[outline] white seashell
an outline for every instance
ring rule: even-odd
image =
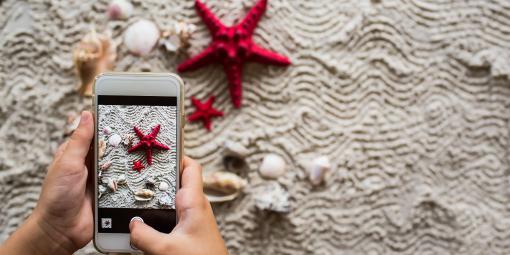
[[[174,52],[178,51],[181,46],[181,41],[178,35],[174,34],[169,36],[163,40],[161,42],[164,47],[166,51],[170,52]]]
[[[331,164],[328,157],[326,156],[323,156],[316,158],[312,163],[311,167],[309,169],[309,177],[310,181],[313,185],[317,185],[321,184],[324,180],[326,175],[331,171]]]
[[[102,139],[101,138],[98,142],[98,156],[100,159],[104,156],[106,149],[106,142]]]
[[[105,186],[101,185],[99,185],[98,188],[98,198],[102,198],[101,197],[105,192],[106,194],[107,188]]]
[[[117,147],[120,143],[122,140],[121,136],[117,134],[113,134],[109,137],[108,142],[108,143],[114,147]]]
[[[154,176],[149,176],[151,177],[146,178],[146,182],[145,183],[146,187],[150,188],[154,188],[156,184],[156,180],[155,180]]]
[[[241,158],[245,158],[249,153],[249,150],[240,143],[233,141],[228,140],[224,142],[224,154],[227,156],[232,156]]]
[[[164,195],[159,198],[158,203],[162,206],[168,208],[173,208],[174,206],[174,202],[172,198],[168,195]]]
[[[255,205],[258,209],[263,210],[267,210],[282,213],[287,213],[291,210],[289,198],[289,194],[278,182],[272,182],[264,186],[260,187],[254,191],[254,199]]]
[[[154,193],[152,190],[146,189],[141,189],[135,192],[135,200],[138,201],[148,201],[152,199],[154,195]]]
[[[106,128],[102,128],[104,129],[102,130],[104,134],[108,135],[111,134],[112,130],[112,128],[108,126],[104,127]]]
[[[100,170],[102,171],[106,171],[112,164],[112,163],[113,162],[109,161],[105,163],[100,166]]]
[[[102,183],[106,185],[108,185],[108,184],[110,180],[109,178],[103,178],[101,179],[101,183]]]
[[[109,179],[108,182],[108,186],[111,191],[115,192],[117,189],[118,185],[117,180],[111,179]]]
[[[139,20],[127,28],[124,34],[124,43],[130,52],[135,55],[142,56],[149,54],[152,50],[158,41],[160,36],[160,32],[158,28],[154,22],[147,20]]]
[[[129,1],[123,0],[112,0],[107,9],[107,14],[109,19],[113,20],[126,19],[132,15],[133,10],[133,6]]]
[[[127,175],[124,174],[120,175],[117,179],[117,184],[120,185],[126,184],[127,180],[126,181],[126,176]]]
[[[175,22],[170,29],[163,32],[161,37],[160,44],[169,52],[176,52],[181,49],[186,48],[190,46],[189,40],[192,34],[196,31],[196,27],[194,24],[190,24],[183,22]]]
[[[158,188],[160,189],[158,190],[164,191],[168,190],[169,186],[170,185],[166,182],[164,181],[160,183]]]
[[[269,154],[264,157],[264,158],[260,166],[259,171],[262,177],[271,179],[275,179],[284,174],[286,169],[286,164],[284,160],[281,156],[274,154]]]

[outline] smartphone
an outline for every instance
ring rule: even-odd
[[[131,220],[136,217],[160,232],[170,233],[177,223],[177,215],[175,207],[175,199],[179,184],[179,175],[182,164],[182,128],[184,124],[183,117],[183,83],[179,76],[172,74],[138,73],[106,73],[96,77],[94,88],[95,134],[95,167],[94,242],[95,248],[104,253],[117,252],[135,253],[139,251],[130,244],[130,236],[129,225]]]

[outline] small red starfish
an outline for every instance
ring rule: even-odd
[[[132,169],[137,171],[137,172],[141,173],[141,170],[145,168],[142,163],[142,162],[138,160],[139,161],[133,161],[133,165]]]
[[[199,0],[196,0],[195,8],[209,29],[212,36],[212,41],[206,49],[196,56],[179,65],[177,71],[182,72],[197,69],[214,62],[218,62],[222,63],[229,83],[229,89],[231,98],[233,105],[237,108],[241,107],[242,93],[242,69],[245,62],[251,61],[260,63],[266,65],[270,64],[273,65],[286,66],[291,64],[288,58],[271,51],[265,49],[255,44],[252,39],[253,33],[267,6],[267,0],[261,0],[252,8],[244,19],[238,24],[228,27],[221,23],[217,17]]]
[[[214,117],[223,116],[223,112],[220,111],[214,108],[213,108],[212,104],[214,103],[215,98],[216,97],[212,96],[204,103],[203,103],[194,97],[192,97],[192,102],[195,107],[196,107],[196,111],[192,114],[188,116],[188,120],[191,121],[195,121],[202,118],[204,126],[210,131],[211,129],[211,118]]]
[[[144,135],[135,125],[134,130],[134,131],[139,138],[140,140],[137,144],[131,147],[128,151],[128,153],[130,153],[139,150],[145,150],[147,159],[148,166],[152,164],[152,152],[153,148],[155,148],[161,150],[169,150],[169,147],[163,144],[156,141],[156,137],[158,134],[160,130],[160,125],[158,124],[153,128],[151,133],[147,135]]]

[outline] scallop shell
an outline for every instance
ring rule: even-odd
[[[287,213],[291,211],[289,196],[289,194],[279,183],[275,182],[271,182],[254,190],[254,202],[256,207],[261,210],[265,210],[272,211],[280,213]]]
[[[107,162],[106,162],[100,166],[100,170],[102,171],[106,171],[112,164],[112,163],[113,162],[109,161]]]
[[[129,1],[123,0],[115,0],[111,1],[107,9],[107,14],[109,19],[114,20],[126,19],[132,15],[133,10],[133,6]]]
[[[118,186],[117,180],[111,179],[109,179],[108,182],[108,187],[111,191],[115,192],[117,190]]]
[[[166,182],[164,181],[160,183],[158,187],[159,190],[164,191],[168,190],[169,188],[169,184]]]
[[[232,200],[236,198],[244,187],[247,185],[247,181],[243,179],[235,174],[229,172],[218,171],[203,176],[203,180],[204,186],[204,192],[211,203],[212,202],[222,202]]]
[[[100,139],[98,143],[98,156],[100,159],[104,156],[106,149],[106,142],[102,139]]]
[[[108,143],[114,147],[116,147],[121,143],[122,139],[120,135],[116,134],[113,134],[109,137],[108,142]]]
[[[127,175],[124,174],[120,175],[117,179],[117,183],[118,185],[122,185],[127,183],[126,176]]]
[[[284,160],[281,156],[274,154],[269,154],[264,157],[264,158],[260,166],[259,171],[260,175],[265,178],[271,179],[275,179],[281,176],[285,173],[286,168],[286,164]]]
[[[318,185],[322,183],[324,180],[326,176],[331,170],[331,164],[328,157],[326,156],[321,156],[313,160],[312,164],[309,169],[309,178],[310,182],[314,185]]]
[[[112,69],[116,58],[116,45],[111,38],[109,34],[98,34],[93,30],[85,35],[73,51],[73,61],[77,75],[81,81],[79,88],[80,95],[91,96],[92,94],[92,86],[95,78],[98,74]]]
[[[151,200],[154,196],[154,192],[152,190],[146,189],[141,189],[135,192],[135,200],[138,201],[147,201]]]
[[[158,41],[160,36],[160,32],[158,28],[154,22],[147,20],[139,20],[128,27],[124,34],[124,43],[130,52],[135,55],[142,56],[149,54],[152,50]]]

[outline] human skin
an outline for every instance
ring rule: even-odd
[[[91,113],[86,111],[81,114],[80,124],[69,140],[62,144],[57,151],[53,161],[49,167],[36,208],[24,223],[0,247],[0,254],[71,254],[86,245],[93,237],[93,171],[90,148],[94,135],[94,121]],[[140,222],[135,222],[130,224],[132,240],[137,247],[148,254],[227,254],[226,248],[219,232],[210,206],[202,191],[201,166],[189,157],[185,157],[181,181],[183,187],[177,192],[176,205],[179,217],[179,223],[171,234],[163,234]],[[198,249],[187,250],[191,247]],[[155,241],[160,244],[154,246]],[[147,236],[151,237],[150,241]]]

